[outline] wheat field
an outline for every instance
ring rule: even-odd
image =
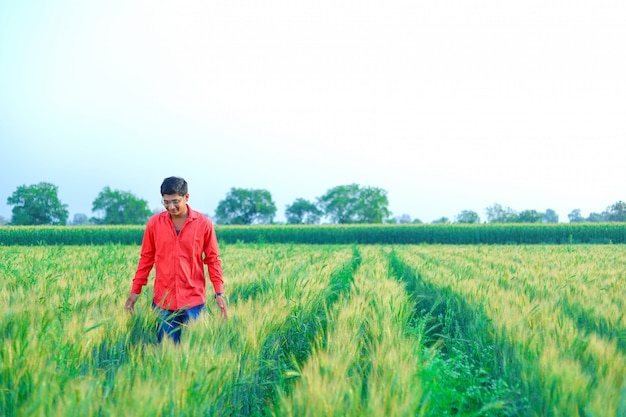
[[[626,322],[624,311],[626,257],[622,245],[334,245],[222,244],[222,258],[230,319],[224,322],[210,298],[205,315],[185,329],[180,345],[157,344],[148,286],[131,317],[122,310],[141,249],[135,245],[69,246],[0,246],[0,379],[0,416],[263,416],[626,416]]]

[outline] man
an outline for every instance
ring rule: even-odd
[[[143,286],[147,284],[149,274],[155,265],[156,271],[154,286],[153,308],[159,313],[159,323],[157,329],[157,338],[160,343],[164,336],[168,336],[176,343],[180,342],[181,329],[190,320],[195,320],[205,308],[206,298],[206,281],[204,263],[208,266],[208,271],[215,293],[215,299],[223,317],[228,318],[223,292],[223,279],[218,245],[212,222],[202,214],[190,208],[187,203],[189,198],[187,181],[178,177],[167,177],[161,185],[162,202],[166,210],[151,217],[147,224],[142,243],[141,253],[131,291],[124,307],[131,315]]]

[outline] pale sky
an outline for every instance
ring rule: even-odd
[[[189,180],[191,207],[212,216],[218,203],[232,187],[267,189],[277,205],[277,221],[284,221],[284,208],[298,197],[313,201],[334,186],[354,183],[386,189],[394,217],[406,214],[428,223],[443,216],[452,219],[463,210],[474,210],[486,221],[485,208],[497,203],[517,211],[554,209],[563,223],[572,210],[580,209],[584,217],[626,198],[624,152],[626,137],[626,1],[505,1],[501,0],[403,1],[106,1],[0,1],[0,132],[2,155],[0,191],[0,215],[9,220],[12,211],[5,201],[19,186],[46,181],[58,186],[60,200],[69,206],[70,221],[75,213],[91,214],[91,203],[105,186],[132,193],[148,201],[151,209],[159,207],[162,178],[176,174]]]

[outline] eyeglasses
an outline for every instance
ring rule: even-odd
[[[178,199],[170,200],[166,200],[162,199],[161,201],[164,206],[167,207],[171,204],[171,205],[175,206],[179,206],[181,204],[182,200]]]

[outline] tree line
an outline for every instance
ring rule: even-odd
[[[68,221],[69,214],[68,206],[60,201],[57,186],[46,182],[19,186],[7,200],[7,205],[13,206],[10,222],[0,216],[0,224],[23,225],[117,225],[145,224],[149,217],[161,210],[149,210],[148,202],[127,191],[113,190],[107,186],[102,189],[92,203],[92,211],[95,215],[91,217],[81,213],[75,214],[72,221]],[[287,205],[284,213],[287,224],[318,224],[324,221],[339,224],[422,223],[420,219],[412,219],[408,214],[392,217],[386,191],[382,188],[349,184],[333,187],[314,201],[298,198],[291,204]],[[233,187],[219,203],[212,218],[216,224],[233,225],[274,224],[277,209],[270,192],[264,189],[250,189]],[[485,209],[487,223],[559,223],[558,214],[550,208],[542,212],[535,210],[524,210],[520,212],[496,203]],[[626,222],[626,203],[619,201],[600,213],[593,212],[587,217],[582,216],[580,209],[575,209],[567,215],[570,222]],[[474,224],[483,222],[478,213],[472,210],[463,210],[452,220],[444,216],[431,223],[461,223]]]

